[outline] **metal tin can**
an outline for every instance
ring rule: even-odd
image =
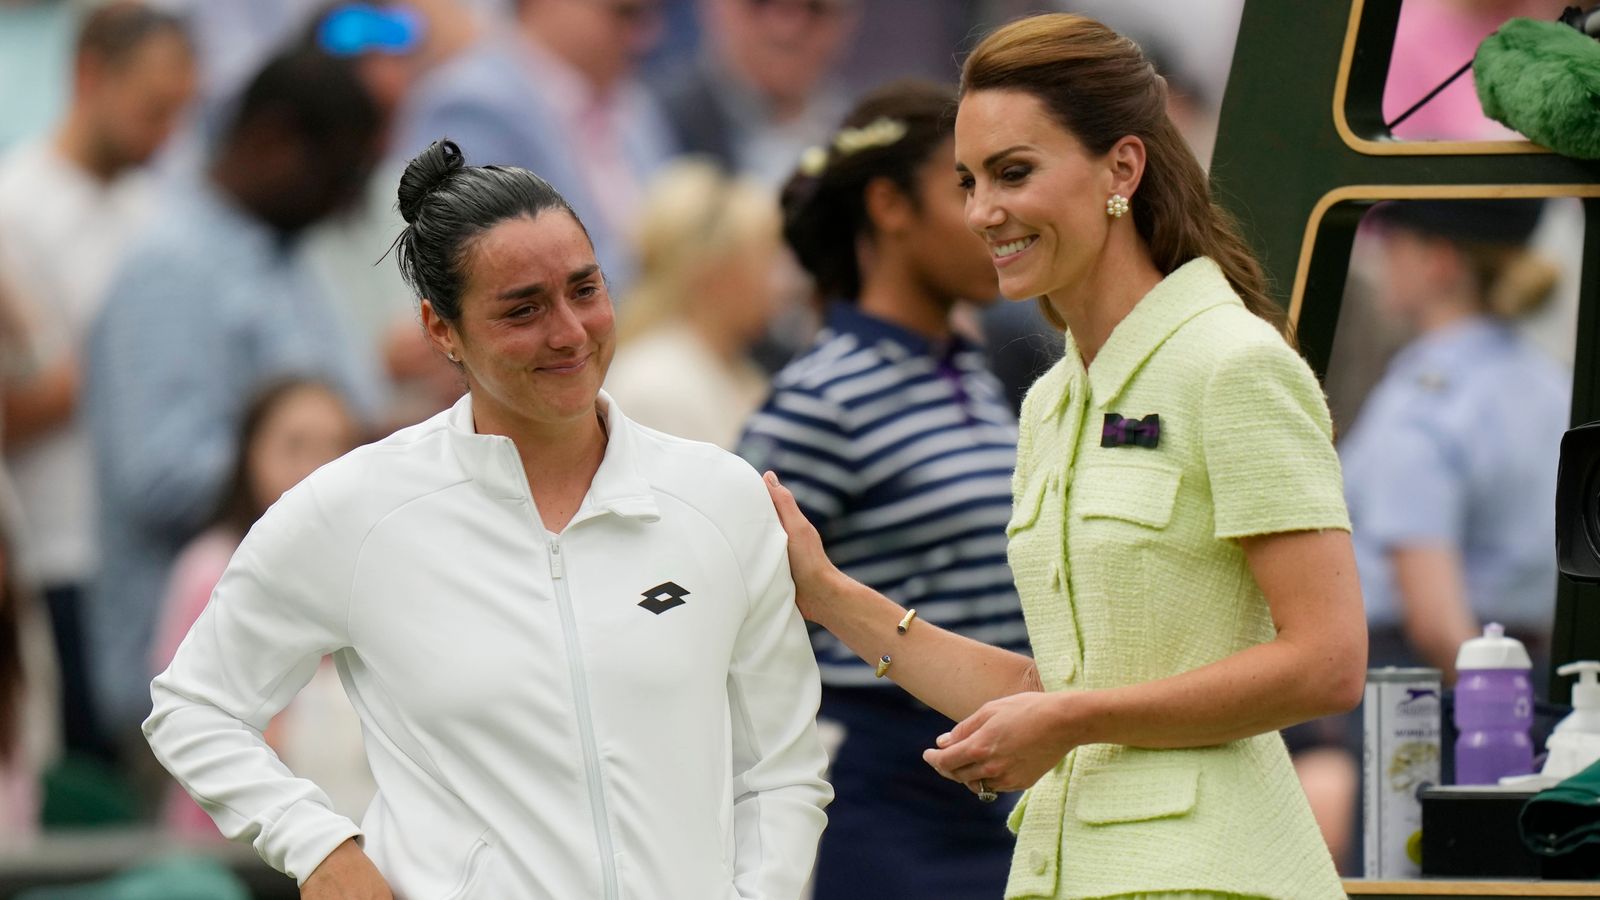
[[[1440,670],[1431,668],[1395,668],[1369,669],[1363,706],[1364,826],[1365,877],[1389,879],[1419,877],[1421,870],[1421,788],[1439,784],[1441,727]]]

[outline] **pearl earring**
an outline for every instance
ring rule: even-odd
[[[460,361],[456,353],[452,351],[447,354],[447,358],[453,363],[459,363]]]
[[[1130,209],[1129,200],[1119,193],[1114,193],[1106,200],[1106,211],[1107,215],[1114,219],[1123,217]]]

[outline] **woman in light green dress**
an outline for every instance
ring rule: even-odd
[[[1316,379],[1286,338],[1282,313],[1265,294],[1260,267],[1208,193],[1204,174],[1164,111],[1165,85],[1135,45],[1093,21],[1051,14],[1018,21],[985,39],[966,61],[955,138],[957,176],[968,190],[967,224],[988,241],[1005,297],[1034,298],[1067,336],[1065,358],[1035,384],[1023,406],[1008,549],[1036,655],[1031,659],[944,632],[837,572],[782,485],[768,481],[786,529],[801,611],[918,698],[960,722],[923,755],[928,764],[987,800],[998,791],[1028,790],[1011,819],[1019,838],[1004,896],[1010,899],[1164,896],[1344,897],[1277,730],[1298,722],[1351,709],[1361,697],[1366,655],[1365,625],[1328,413]]]

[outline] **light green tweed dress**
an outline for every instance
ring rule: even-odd
[[[1212,261],[1197,258],[1167,277],[1117,326],[1087,372],[1070,338],[1064,359],[1035,384],[1023,406],[1009,551],[1041,677],[1046,690],[1100,689],[1145,682],[1192,670],[1274,637],[1272,618],[1236,538],[1305,529],[1349,529],[1326,403],[1311,370],[1268,324],[1247,311]],[[1270,733],[1217,746],[1175,750],[1151,750],[1104,744],[1078,747],[1031,789],[1011,818],[1019,839],[1005,895],[1009,899],[1233,894],[1302,900],[1345,896],[1280,736]],[[1157,446],[1100,446],[1107,413],[1134,419],[1160,415]]]
[[[1185,892],[1176,892],[1124,894],[1101,900],[1262,900],[1248,895],[1211,892],[1202,892],[1189,891]]]

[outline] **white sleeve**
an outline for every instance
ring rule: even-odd
[[[815,727],[820,698],[819,674],[803,622],[794,603],[794,589],[788,566],[786,538],[759,478],[752,471],[750,480],[759,494],[743,522],[734,525],[751,604],[737,640],[728,682],[733,745],[735,841],[735,886],[741,900],[796,900],[809,878],[826,818],[823,810],[833,797],[832,787],[822,778],[828,762]]]
[[[286,494],[251,530],[230,562],[206,608],[176,652],[171,665],[151,683],[153,710],[142,728],[155,754],[230,839],[249,840],[266,863],[302,883],[332,850],[361,831],[352,821],[334,812],[328,796],[312,782],[292,775],[262,738],[263,729],[313,675],[323,655],[346,646],[346,611],[353,553],[329,527],[308,483]]]

